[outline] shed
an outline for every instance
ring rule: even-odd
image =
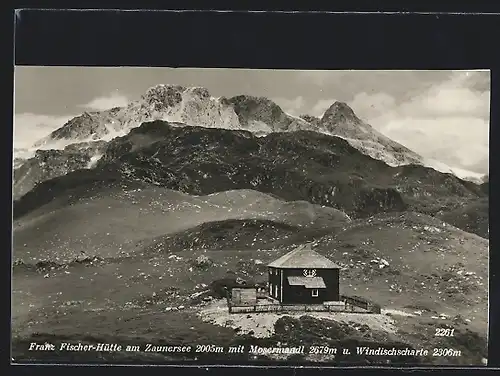
[[[240,287],[236,287],[232,288],[231,293],[231,304],[237,306],[243,306],[247,305],[252,306],[257,304],[257,293],[258,287],[254,286],[242,286]]]
[[[269,296],[283,304],[320,304],[326,301],[339,301],[339,276],[340,266],[329,259],[313,250],[311,244],[306,244],[297,248],[268,264],[268,290]]]

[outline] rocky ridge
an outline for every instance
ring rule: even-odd
[[[106,141],[99,141],[76,143],[69,145],[62,150],[37,150],[33,157],[22,163],[14,170],[13,183],[13,198],[16,200],[25,194],[30,191],[40,183],[53,178],[64,175],[75,170],[91,168],[100,157],[106,145]]]
[[[140,99],[131,103],[125,107],[118,107],[98,112],[86,112],[72,119],[46,137],[35,143],[34,147],[45,151],[36,152],[31,158],[25,159],[29,154],[27,150],[15,150],[14,166],[16,170],[14,178],[14,199],[20,197],[42,181],[65,174],[76,169],[91,168],[101,156],[105,143],[117,137],[124,136],[132,129],[147,121],[156,120],[168,120],[172,126],[199,126],[210,128],[235,129],[247,130],[256,136],[261,137],[274,132],[293,132],[303,130],[309,130],[342,138],[364,154],[393,166],[412,164],[421,165],[425,164],[421,157],[407,148],[391,140],[357,117],[353,110],[346,103],[335,102],[325,112],[321,118],[308,115],[297,117],[287,114],[275,103],[267,98],[241,95],[230,98],[213,98],[207,89],[198,87],[184,87],[176,85],[158,85],[148,89]],[[453,172],[445,166],[434,164],[432,167],[442,172]],[[81,149],[82,145],[97,143],[100,149],[92,148]],[[66,163],[61,167],[60,160],[74,161]]]
[[[71,120],[35,144],[35,148],[55,142],[68,144],[79,141],[100,140],[109,140],[117,136],[123,136],[131,129],[147,121],[162,120],[193,126],[213,127],[227,129],[246,129],[260,136],[273,132],[304,130],[310,130],[342,137],[365,154],[384,161],[391,165],[414,163],[423,163],[421,157],[398,143],[384,136],[359,119],[347,104],[340,102],[333,103],[320,120],[310,116],[297,117],[287,114],[275,103],[268,98],[240,95],[230,98],[213,98],[207,89],[198,87],[186,87],[175,85],[158,85],[151,88],[138,100],[132,102],[125,107],[119,107],[99,112],[87,112]]]

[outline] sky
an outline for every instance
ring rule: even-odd
[[[424,157],[435,159],[452,166],[480,173],[488,173],[490,93],[490,71],[314,71],[181,68],[79,67],[28,67],[16,66],[15,71],[14,98],[14,146],[18,148],[29,147],[36,141],[62,125],[69,119],[86,111],[102,110],[124,105],[139,98],[148,88],[157,84],[172,84],[207,87],[212,96],[233,96],[242,94],[266,97],[275,101],[284,111],[297,116],[303,114],[321,116],[326,109],[336,101],[346,102],[360,118],[390,138],[403,144]]]

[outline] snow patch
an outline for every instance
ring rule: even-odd
[[[267,124],[261,121],[255,120],[250,120],[248,124],[248,130],[252,132],[258,133],[260,135],[264,135],[264,136],[270,133],[272,133],[273,129]]]
[[[14,168],[18,167],[28,159],[34,157],[36,150],[37,149],[31,148],[14,148],[13,151],[13,160]]]
[[[482,184],[485,174],[475,172],[463,169],[456,167],[451,167],[444,163],[433,159],[425,159],[423,162],[424,166],[435,169],[437,171],[444,173],[448,173],[453,175],[461,179],[473,182],[477,184]]]
[[[105,141],[110,141],[115,138],[120,137],[122,137],[128,134],[128,130],[122,129],[116,129],[111,126],[112,125],[106,124],[105,126],[108,133],[101,138],[100,139],[100,140]]]
[[[94,155],[93,155],[90,160],[87,166],[89,169],[94,167],[98,161],[102,158],[103,154],[102,153],[98,153]]]
[[[78,140],[62,138],[63,139],[52,140],[54,139],[47,139],[42,142],[44,143],[37,144],[38,146],[28,149],[32,152],[32,156],[34,156],[37,149],[38,150],[63,150],[65,147],[70,145],[74,143],[80,142],[91,141],[96,141],[93,139],[88,138],[84,140]]]

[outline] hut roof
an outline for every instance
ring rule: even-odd
[[[309,244],[298,247],[267,265],[270,267],[281,268],[294,268],[329,269],[340,269],[340,266],[334,263],[334,262],[314,251]]]

